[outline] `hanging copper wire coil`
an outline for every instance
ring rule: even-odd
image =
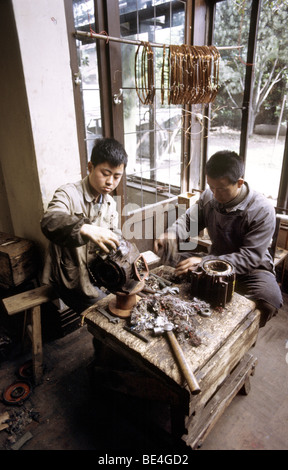
[[[28,381],[21,380],[14,383],[10,385],[4,390],[2,398],[4,403],[8,405],[21,405],[30,395],[32,390],[31,385]]]

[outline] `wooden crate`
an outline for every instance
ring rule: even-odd
[[[0,233],[0,286],[3,288],[9,288],[18,286],[30,278],[36,276],[38,266],[35,244],[31,241],[1,232]]]

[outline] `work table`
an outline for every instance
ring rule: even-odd
[[[181,438],[192,448],[199,446],[222,412],[239,390],[244,388],[248,391],[249,377],[253,373],[257,360],[248,351],[256,343],[259,326],[259,313],[255,308],[255,303],[234,292],[231,300],[224,308],[212,310],[211,316],[205,317],[197,314],[195,320],[197,325],[196,331],[201,340],[200,346],[191,346],[187,340],[180,343],[183,353],[199,383],[201,391],[198,395],[191,394],[181,370],[175,358],[165,335],[155,336],[151,330],[140,332],[149,342],[144,341],[124,329],[125,325],[129,324],[129,319],[120,318],[118,323],[112,323],[98,311],[99,306],[108,310],[108,303],[114,295],[111,294],[82,313],[88,329],[97,340],[130,361],[135,368],[133,380],[131,374],[131,393],[135,395],[135,380],[141,377],[141,394],[147,394],[148,399],[155,399],[158,391],[161,395],[161,399],[173,405],[174,409],[173,415],[178,414],[172,433]],[[180,291],[178,296],[185,301],[192,302],[188,284],[177,284]],[[153,271],[166,276],[173,272],[173,267],[160,267]],[[125,387],[125,393],[129,393],[129,382]],[[157,385],[151,388],[151,381]],[[143,373],[147,380],[143,382]],[[217,396],[214,401],[215,391]]]

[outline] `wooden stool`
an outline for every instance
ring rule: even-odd
[[[2,299],[3,304],[9,316],[25,311],[30,314],[30,319],[31,323],[27,328],[29,334],[32,342],[32,351],[33,373],[35,384],[39,384],[42,378],[43,369],[42,368],[43,357],[42,344],[41,319],[41,305],[58,297],[51,286],[45,285],[40,287]]]

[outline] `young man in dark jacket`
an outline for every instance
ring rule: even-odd
[[[196,234],[206,228],[212,243],[209,255],[202,257],[192,255],[176,264],[176,275],[181,275],[191,270],[195,270],[200,262],[210,259],[220,259],[231,263],[234,267],[236,274],[236,291],[255,301],[257,307],[261,312],[261,319],[260,326],[264,326],[269,319],[276,314],[282,303],[282,295],[275,276],[273,261],[268,249],[274,233],[276,217],[274,208],[267,198],[251,189],[243,179],[244,167],[242,160],[235,152],[227,151],[220,151],[213,155],[206,164],[206,175],[209,188],[202,193],[197,203],[193,206],[166,231],[155,243],[156,252],[174,239],[185,240],[189,234]]]

